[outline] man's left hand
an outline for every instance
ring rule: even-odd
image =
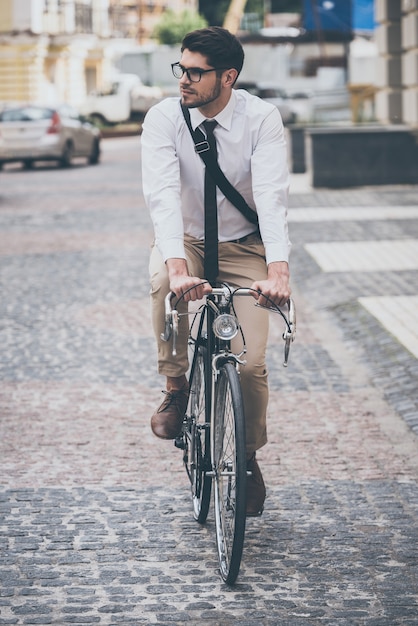
[[[260,296],[254,295],[260,305],[270,307],[273,301],[277,306],[284,306],[289,299],[291,294],[290,283],[290,276],[288,263],[283,261],[273,262],[268,265],[268,275],[266,280],[257,281],[252,284],[251,288],[260,292]]]

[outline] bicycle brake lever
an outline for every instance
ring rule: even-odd
[[[160,334],[160,336],[161,340],[166,342],[170,339],[172,330],[171,319],[166,318],[165,323],[165,327],[164,332]]]
[[[283,366],[286,367],[288,366],[288,362],[290,347],[290,340],[291,339],[287,338],[285,340],[284,359]]]
[[[172,344],[172,355],[175,356],[177,355],[176,344],[177,337],[178,333],[178,314],[177,310],[173,309],[171,312],[172,326],[173,339]]]
[[[173,293],[169,293],[165,298],[165,325],[164,332],[160,334],[160,339],[166,342],[170,339],[173,329],[173,322],[171,304],[171,300],[174,295]]]
[[[170,314],[166,316],[165,323],[165,327],[164,332],[160,334],[161,340],[167,342],[172,337],[172,355],[175,356],[177,355],[176,345],[176,341],[178,333],[178,314],[177,310],[173,309]]]
[[[288,326],[287,330],[283,334],[283,338],[285,342],[284,355],[284,359],[283,366],[286,367],[288,366],[289,353],[290,349],[290,344],[294,341],[296,332],[296,311],[294,303],[292,299],[289,299],[288,304],[289,311],[288,318]]]

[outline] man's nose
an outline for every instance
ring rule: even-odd
[[[190,84],[191,82],[188,76],[186,71],[184,71],[183,75],[180,79],[180,83],[185,83]]]

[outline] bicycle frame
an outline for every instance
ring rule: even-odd
[[[242,353],[236,354],[231,351],[231,341],[227,339],[222,339],[216,336],[212,329],[215,319],[220,315],[230,315],[232,304],[232,296],[227,287],[222,288],[214,288],[206,298],[206,304],[202,307],[196,339],[194,341],[189,335],[189,342],[194,343],[195,348],[190,373],[190,379],[192,379],[196,362],[196,348],[204,342],[206,346],[208,361],[207,377],[205,381],[207,412],[210,417],[210,458],[214,460],[214,430],[215,416],[214,412],[215,394],[215,387],[221,363],[231,362],[239,372],[239,365],[245,365],[245,361],[240,358],[246,352],[245,341]],[[250,295],[250,290],[242,290],[242,295]],[[212,466],[212,470],[206,473],[213,476],[215,470]],[[194,317],[200,314],[196,311]]]
[[[212,289],[211,293],[205,295],[205,302],[198,311],[192,313],[194,318],[189,335],[189,344],[194,344],[193,358],[190,365],[189,380],[193,379],[199,345],[205,344],[210,362],[205,383],[207,413],[210,417],[209,423],[211,435],[211,458],[213,459],[214,450],[213,433],[213,412],[215,385],[219,371],[219,364],[229,361],[233,363],[239,372],[239,365],[245,365],[245,361],[241,358],[246,352],[245,338],[238,323],[238,327],[243,341],[243,350],[238,354],[232,353],[230,340],[222,340],[215,335],[212,329],[213,323],[217,316],[221,314],[230,314],[234,297],[247,296],[253,296],[255,290],[240,287],[233,289],[229,285],[225,285]],[[291,341],[295,340],[296,328],[296,314],[293,299],[288,300],[288,319],[278,307],[266,307],[259,305],[256,301],[255,305],[280,314],[286,323],[286,328],[282,336],[285,342],[283,366],[287,368]],[[177,354],[176,342],[178,331],[179,315],[177,310],[171,308],[171,301],[175,295],[171,292],[165,297],[165,329],[161,336],[162,340],[167,341],[172,337],[173,341],[172,356]],[[192,331],[196,318],[200,315],[196,339],[192,339]]]

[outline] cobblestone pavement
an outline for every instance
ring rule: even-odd
[[[269,357],[270,378],[269,443],[259,455],[269,491],[263,518],[249,520],[242,568],[236,587],[228,589],[217,573],[212,512],[205,528],[193,521],[186,477],[182,470],[179,451],[150,435],[149,417],[160,396],[162,382],[155,374],[155,356],[148,306],[147,260],[152,229],[141,196],[138,138],[104,140],[102,164],[92,168],[79,163],[66,172],[50,165],[25,171],[13,165],[0,172],[0,262],[1,266],[0,359],[0,624],[196,625],[283,626],[389,626],[418,624],[418,424],[417,359],[361,303],[361,298],[418,296],[418,267],[402,270],[324,272],[309,251],[309,243],[418,240],[417,204],[418,187],[314,190],[293,176],[290,218],[294,296],[298,312],[298,331],[288,370],[282,367],[281,327],[273,327]],[[399,217],[378,218],[390,207],[399,207]],[[318,222],[306,208],[328,211]]]

